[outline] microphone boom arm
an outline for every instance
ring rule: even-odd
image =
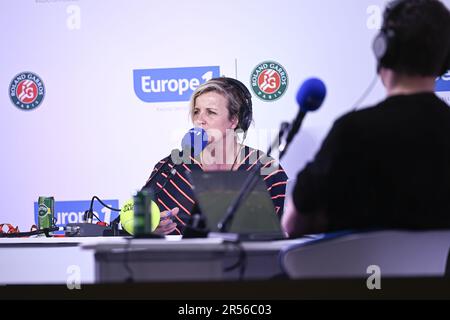
[[[263,165],[260,161],[252,168],[249,175],[242,186],[238,195],[227,209],[227,211],[223,219],[217,225],[219,232],[223,233],[228,232],[231,222],[237,210],[240,206],[243,201],[245,200],[255,187],[258,180],[256,178],[261,169]],[[267,150],[266,155],[270,156],[272,149],[276,148],[279,142],[285,134],[288,127],[288,123],[283,122],[280,127],[279,133],[274,140]],[[280,152],[279,160],[281,160],[282,156]]]
[[[300,112],[293,122],[291,126],[288,134],[286,139],[280,146],[280,152],[279,159],[280,159],[284,156],[287,151],[287,149],[294,137],[297,133],[304,118],[306,114],[305,112]]]

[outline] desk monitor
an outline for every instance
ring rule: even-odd
[[[224,217],[230,204],[237,197],[249,174],[247,171],[208,171],[194,170],[191,174],[194,192],[201,212],[206,221],[207,228],[212,232],[219,232],[217,225]],[[228,232],[232,233],[236,233],[248,239],[263,240],[279,239],[286,238],[281,228],[280,220],[275,211],[274,206],[269,193],[261,175],[257,175],[257,183],[254,189],[237,210],[231,222]]]

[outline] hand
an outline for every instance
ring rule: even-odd
[[[177,215],[179,211],[179,207],[176,207],[171,210],[162,211],[160,214],[160,220],[159,224],[155,230],[154,233],[161,234],[169,234],[174,231],[177,226],[177,225],[173,220],[173,218]]]

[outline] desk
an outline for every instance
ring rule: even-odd
[[[243,279],[268,279],[281,273],[278,261],[278,252],[289,244],[309,241],[312,239],[301,239],[266,242],[244,242],[240,246],[226,242],[219,238],[203,239],[184,239],[176,241],[169,239],[129,239],[120,237],[48,238],[0,238],[0,285],[29,284],[66,284],[74,272],[78,272],[81,284],[116,282],[123,282],[131,276],[136,281],[182,281],[231,280],[239,279],[243,270]],[[228,272],[226,268],[237,266]]]
[[[0,285],[10,284],[65,284],[69,276],[78,268],[81,283],[95,283],[95,261],[93,252],[82,250],[80,246],[83,242],[101,241],[102,239],[96,238],[54,238],[39,237],[35,238],[0,238]],[[107,237],[102,240],[107,241]]]
[[[278,258],[280,250],[294,243],[302,243],[312,240],[312,238],[289,240],[234,243],[218,238],[209,238],[205,239],[185,239],[177,241],[169,241],[162,239],[118,239],[109,242],[85,243],[81,245],[82,249],[95,251],[96,277],[96,282],[102,283],[123,282],[130,280],[139,282],[156,281],[206,281],[271,279],[282,274]]]

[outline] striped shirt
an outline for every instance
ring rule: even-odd
[[[175,207],[179,207],[179,213],[173,221],[177,223],[177,227],[173,234],[182,234],[184,226],[189,222],[195,203],[193,193],[192,186],[187,175],[194,170],[203,170],[202,164],[193,158],[187,164],[183,163],[176,166],[169,155],[157,163],[143,188],[153,188],[155,195],[155,201],[161,211],[170,210]],[[261,171],[265,183],[268,191],[274,204],[275,211],[280,219],[283,213],[286,185],[288,177],[282,167],[272,158],[267,156],[261,151],[245,146],[241,151],[240,155],[234,166],[234,169],[250,171],[259,161],[263,165]]]

